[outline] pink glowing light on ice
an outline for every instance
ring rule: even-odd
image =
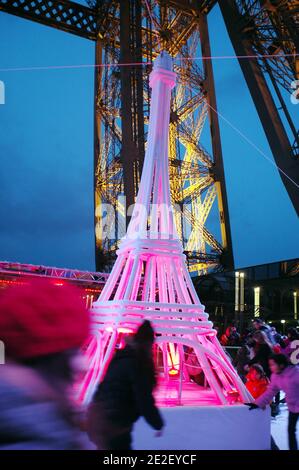
[[[133,334],[134,332],[135,331],[129,328],[121,327],[119,328],[117,328],[118,333],[123,334]],[[106,330],[108,332],[113,333],[114,329],[113,327],[107,327]]]

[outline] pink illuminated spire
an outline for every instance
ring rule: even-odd
[[[171,89],[175,86],[176,75],[172,70],[172,59],[166,52],[162,52],[155,61],[152,73],[150,75],[150,85],[152,89],[148,139],[146,155],[139,189],[131,221],[129,225],[126,238],[130,239],[146,237],[147,238],[178,238],[174,222],[173,213],[170,197],[169,177],[168,166],[168,143]]]
[[[116,262],[98,301],[94,303],[92,311],[92,335],[85,352],[91,366],[79,388],[79,399],[86,402],[90,400],[97,385],[103,377],[117,347],[122,343],[123,336],[135,331],[144,319],[151,320],[156,333],[155,359],[159,374],[158,402],[166,404],[174,399],[178,403],[187,403],[192,393],[196,404],[208,403],[229,404],[233,396],[236,401],[250,401],[250,396],[218,341],[212,323],[198,297],[187,269],[183,248],[176,231],[170,197],[168,165],[168,142],[171,90],[175,85],[176,74],[172,70],[172,58],[163,51],[155,61],[153,70],[150,75],[150,84],[152,91],[148,140],[141,181],[133,213],[126,235],[121,241]],[[205,377],[201,388],[191,383],[189,376],[188,354],[192,355],[198,370]]]

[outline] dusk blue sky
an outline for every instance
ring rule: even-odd
[[[93,69],[85,68],[32,71],[0,72],[0,78],[6,86],[6,104],[0,106],[0,152],[1,160],[0,183],[0,260],[93,270],[94,266],[93,187]],[[298,220],[276,169],[226,123],[220,119],[222,141],[236,266],[240,267],[298,257]],[[94,59],[94,44],[90,41],[0,12],[0,68],[82,64],[92,64]],[[233,60],[214,60],[214,68],[217,92],[218,110],[268,156],[273,158],[237,61]],[[234,55],[218,7],[210,13],[209,22],[213,55]],[[203,136],[203,144],[210,149],[207,129]]]

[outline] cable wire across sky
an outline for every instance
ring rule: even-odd
[[[0,73],[11,72],[25,71],[29,71],[69,69],[94,68],[118,67],[141,66],[151,66],[153,62],[132,62],[128,63],[116,63],[94,64],[80,64],[60,65],[38,66],[31,66],[0,68]],[[299,54],[283,54],[279,55],[275,54],[268,54],[264,55],[250,55],[240,56],[236,55],[216,56],[181,57],[173,60],[179,62],[183,61],[208,60],[247,60],[270,59],[274,59],[278,60],[287,57],[299,57]]]

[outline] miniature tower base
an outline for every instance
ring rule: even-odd
[[[270,409],[264,410],[253,410],[249,412],[247,407],[240,405],[230,406],[191,406],[159,408],[166,423],[162,436],[157,438],[144,420],[140,419],[135,426],[133,436],[133,448],[137,450],[257,450],[270,450]]]
[[[153,70],[150,75],[150,85],[152,89],[151,106],[147,147],[139,190],[130,223],[126,235],[121,241],[116,262],[98,301],[94,303],[92,311],[92,336],[86,352],[90,368],[78,392],[78,399],[86,403],[91,399],[98,384],[102,380],[117,347],[122,347],[124,335],[133,334],[145,319],[150,320],[155,331],[154,359],[159,375],[159,383],[157,399],[159,403],[179,405],[186,402],[188,390],[195,386],[192,382],[192,375],[201,376],[201,388],[197,388],[196,393],[198,397],[197,404],[209,403],[215,405],[231,405],[236,402],[247,402],[252,399],[221,346],[217,338],[215,329],[198,297],[187,269],[183,247],[176,230],[170,195],[168,163],[168,141],[170,112],[171,90],[175,85],[176,75],[172,70],[172,58],[163,52],[155,61]]]

